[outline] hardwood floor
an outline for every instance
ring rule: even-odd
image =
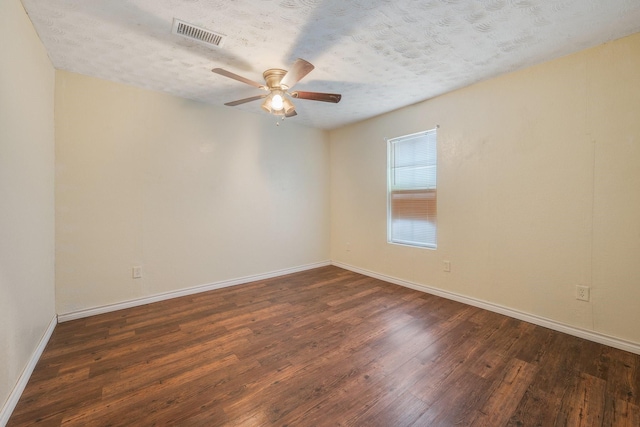
[[[469,306],[390,284],[332,266],[58,324],[7,426],[130,426],[173,425],[196,426],[468,426],[640,426],[640,356],[635,355]]]

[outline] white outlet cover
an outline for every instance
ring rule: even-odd
[[[140,266],[134,266],[132,269],[132,278],[136,279],[142,277],[142,267]]]
[[[583,301],[589,301],[590,297],[590,288],[587,286],[583,286],[579,285],[577,286],[576,287],[576,299]]]

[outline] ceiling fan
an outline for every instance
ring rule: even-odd
[[[263,77],[266,84],[261,84],[228,71],[221,68],[213,68],[212,72],[222,75],[266,91],[267,93],[226,103],[223,105],[234,106],[261,99],[265,99],[261,107],[266,111],[278,116],[291,117],[297,115],[294,104],[289,98],[293,98],[334,103],[338,103],[341,99],[341,94],[335,94],[315,92],[295,91],[290,91],[296,83],[314,69],[313,65],[305,60],[298,58],[289,71],[278,69],[269,69],[263,72]]]

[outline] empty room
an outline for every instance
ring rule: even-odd
[[[640,1],[633,0],[401,0],[349,1],[327,0],[154,1],[2,0],[0,7],[0,326],[0,426],[625,426],[640,427]]]

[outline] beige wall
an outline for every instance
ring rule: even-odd
[[[296,267],[329,260],[329,150],[326,132],[296,125],[292,119],[276,127],[276,120],[268,115],[243,113],[228,107],[217,107],[58,70],[56,78],[56,277],[58,314],[62,314],[201,285]],[[143,266],[143,279],[132,279],[131,269],[135,265]]]
[[[55,315],[54,284],[54,70],[19,0],[2,0],[0,4],[0,129],[0,407],[2,407]]]
[[[487,81],[401,110],[331,132],[331,259],[340,263],[440,289],[640,344],[640,123],[640,33],[572,56]],[[439,125],[438,138],[438,250],[412,248],[386,244],[386,138],[429,129]],[[575,300],[575,285],[591,286],[591,302]],[[452,261],[451,273],[442,272],[444,260]]]

